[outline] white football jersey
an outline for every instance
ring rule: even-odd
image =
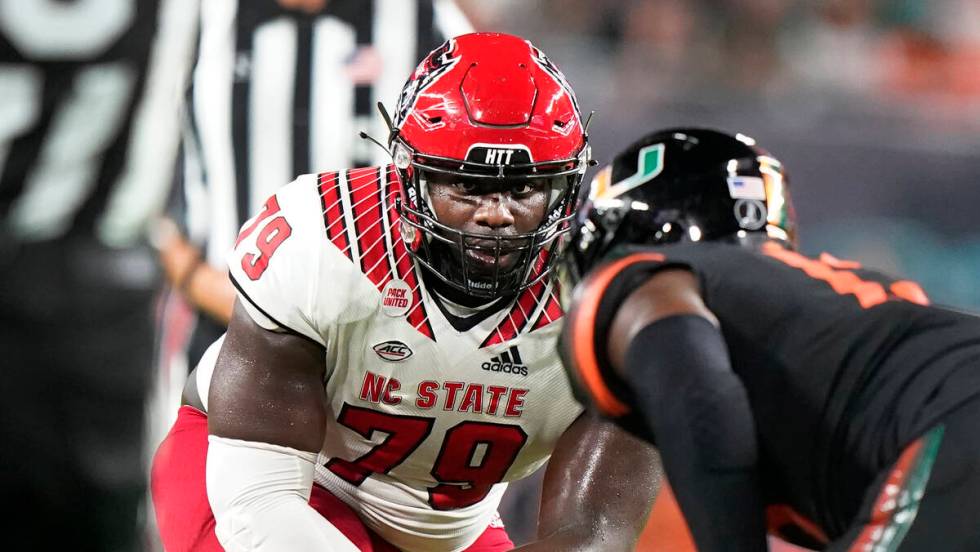
[[[507,482],[527,476],[547,461],[557,440],[582,410],[573,398],[555,349],[562,314],[554,282],[546,279],[525,291],[508,305],[464,332],[452,327],[423,284],[420,271],[408,254],[393,203],[401,185],[392,166],[302,176],[270,197],[261,213],[245,224],[229,261],[231,276],[248,311],[260,326],[290,330],[325,346],[328,423],[315,481],[349,504],[376,533],[404,550],[461,550],[473,542],[492,520]]]

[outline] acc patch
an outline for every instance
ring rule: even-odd
[[[412,356],[413,352],[407,345],[400,341],[396,340],[390,340],[374,345],[372,348],[381,359],[390,362],[396,362],[404,360]]]

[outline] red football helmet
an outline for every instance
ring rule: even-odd
[[[569,230],[581,180],[590,159],[587,139],[575,96],[561,71],[538,49],[520,37],[495,33],[474,33],[453,38],[427,55],[404,86],[396,110],[389,146],[404,186],[398,205],[404,238],[413,257],[439,279],[471,296],[489,298],[517,293],[545,277],[553,266],[559,238]],[[429,202],[426,179],[436,172],[486,184],[545,179],[551,194],[546,214],[535,231],[508,237],[462,231],[439,222]],[[498,263],[492,277],[472,270],[467,261],[467,249],[494,256]],[[519,252],[519,262],[503,271],[498,264],[502,255]]]

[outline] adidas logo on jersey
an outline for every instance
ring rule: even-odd
[[[504,352],[497,356],[492,357],[489,361],[482,364],[482,369],[488,371],[514,374],[518,374],[522,376],[528,376],[528,371],[527,366],[523,364],[519,351],[516,345],[511,346],[509,350]]]

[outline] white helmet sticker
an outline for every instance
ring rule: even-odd
[[[736,176],[727,178],[729,192],[732,199],[744,199],[759,200],[766,201],[766,196],[765,185],[763,179],[759,177],[743,176]]]

